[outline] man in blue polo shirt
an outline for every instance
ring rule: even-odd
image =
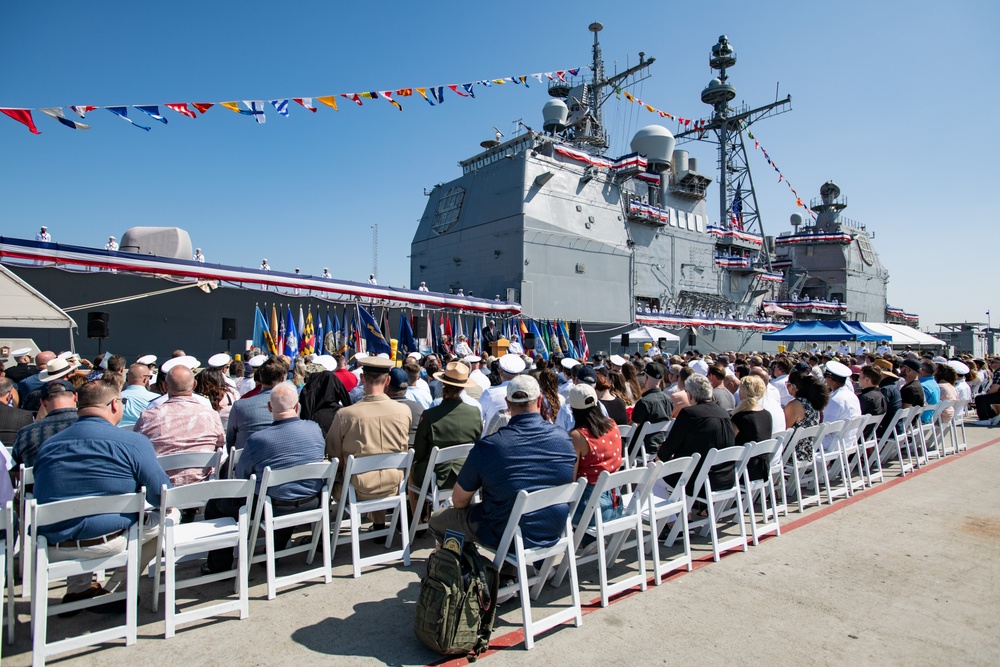
[[[523,489],[530,492],[572,482],[577,455],[567,432],[541,418],[541,396],[538,382],[528,375],[518,375],[507,384],[506,402],[510,417],[509,424],[490,436],[477,440],[458,476],[453,492],[453,507],[434,514],[429,521],[430,533],[441,543],[447,530],[465,533],[466,538],[490,547],[498,546],[511,514],[517,493]],[[563,529],[569,508],[556,506],[529,515],[521,521],[522,534],[528,547],[536,547],[554,543]],[[475,505],[469,504],[477,491],[481,492],[482,502]]]
[[[99,380],[83,384],[78,391],[78,422],[43,442],[34,462],[34,494],[39,505],[76,498],[134,493],[145,487],[147,503],[159,508],[162,485],[170,486],[169,478],[158,463],[151,442],[143,435],[115,427],[121,421],[123,410],[120,393],[116,383]],[[134,515],[106,514],[74,519],[39,527],[38,534],[45,537],[49,546],[49,558],[53,561],[97,557],[119,553],[127,547],[127,530],[138,520]],[[126,572],[120,567],[103,588],[100,584],[91,584],[91,573],[68,577],[65,603],[113,592],[125,581]],[[146,512],[140,560],[140,571],[146,567],[156,554],[159,514],[155,512]]]

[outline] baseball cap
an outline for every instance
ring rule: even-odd
[[[402,368],[390,368],[389,373],[390,380],[389,385],[390,389],[395,390],[406,389],[408,386],[408,374]]]
[[[913,359],[905,359],[900,365],[908,368],[915,372],[919,373],[921,368],[920,363]]]
[[[579,384],[596,385],[597,381],[597,373],[591,366],[582,366],[577,369],[576,377]]]
[[[59,393],[76,393],[76,390],[73,384],[67,380],[55,380],[42,385],[40,398],[44,399]]]
[[[537,400],[540,395],[540,388],[536,379],[528,375],[519,375],[508,383],[507,388],[507,400],[512,403],[528,403]]]
[[[659,363],[651,362],[646,364],[644,371],[645,375],[652,377],[656,379],[662,379],[664,374],[663,368]]]
[[[578,384],[571,388],[569,394],[569,402],[572,409],[582,410],[597,405],[598,400],[595,389],[587,384]]]

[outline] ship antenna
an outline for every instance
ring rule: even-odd
[[[587,92],[588,104],[593,114],[596,125],[603,133],[604,129],[602,104],[599,96],[601,87],[599,83],[604,81],[604,66],[599,38],[599,32],[603,30],[603,24],[595,21],[589,25],[589,30],[594,34],[593,53],[593,84]]]

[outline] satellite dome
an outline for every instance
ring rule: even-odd
[[[646,157],[651,172],[662,172],[670,168],[675,144],[675,139],[671,132],[663,126],[657,125],[649,125],[637,131],[630,143],[631,150]]]
[[[797,228],[799,226],[803,223],[803,218],[801,214],[797,213],[792,213],[790,217],[790,223],[792,226]]]
[[[543,116],[543,130],[550,131],[556,132],[565,129],[569,111],[566,103],[558,99],[552,99],[545,103],[542,110]]]

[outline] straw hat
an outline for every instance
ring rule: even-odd
[[[469,378],[470,372],[469,368],[465,365],[459,362],[449,362],[444,370],[434,373],[434,378],[445,384],[452,386],[466,388],[477,384]]]

